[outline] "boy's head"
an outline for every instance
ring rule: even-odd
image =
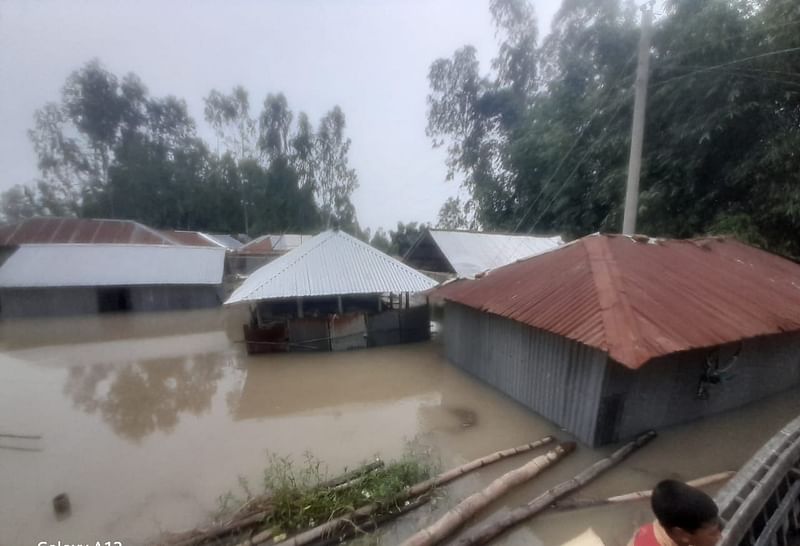
[[[718,515],[718,508],[710,496],[696,488],[675,480],[664,480],[657,484],[652,494],[651,503],[654,514],[671,539],[680,545],[705,546],[713,546],[719,541],[721,530]]]

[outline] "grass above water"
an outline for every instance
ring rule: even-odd
[[[381,507],[373,516],[378,517],[395,511],[400,508],[393,500],[407,487],[433,476],[434,467],[428,454],[421,454],[409,449],[404,456],[341,486],[327,487],[322,486],[329,478],[322,463],[309,454],[299,465],[289,459],[272,455],[263,474],[262,491],[255,494],[247,482],[240,479],[240,487],[245,499],[237,497],[230,493],[220,499],[221,508],[220,517],[230,514],[233,509],[250,504],[251,509],[257,508],[267,512],[263,528],[274,528],[277,534],[291,534],[320,524],[337,517],[342,516],[362,506],[375,502],[381,503]]]

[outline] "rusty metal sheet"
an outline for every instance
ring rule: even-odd
[[[98,243],[105,244],[146,244],[175,245],[173,241],[151,228],[137,222],[126,220],[103,220],[49,217],[27,219],[17,223],[0,226],[0,245],[67,243],[84,244]]]
[[[352,313],[354,314],[335,315],[330,318],[331,351],[341,351],[360,348],[365,348],[367,345],[367,330],[365,317],[363,313]]]
[[[447,289],[445,299],[555,333],[604,351],[613,359],[635,370],[657,356],[760,336],[800,330],[800,265],[729,238],[708,238],[688,240],[670,240],[593,234],[547,253],[494,270],[480,279],[455,285]]]
[[[329,326],[327,318],[312,318],[296,318],[289,321],[289,328],[290,350],[294,352],[299,351],[329,351],[331,348],[330,341]]]

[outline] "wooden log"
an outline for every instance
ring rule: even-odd
[[[18,434],[4,433],[0,433],[0,437],[5,438],[21,439],[38,440],[43,437],[40,435],[30,435]]]
[[[559,510],[567,510],[599,506],[610,504],[620,503],[646,499],[650,498],[652,494],[652,489],[644,490],[611,497],[599,499],[576,499],[553,503],[552,508]],[[703,487],[724,481],[729,479],[736,473],[733,471],[724,471],[726,472],[717,473],[693,480],[688,481],[687,484],[698,488]]]
[[[262,523],[267,514],[264,512],[259,512],[236,520],[228,524],[214,527],[204,531],[200,531],[193,535],[182,539],[178,541],[169,542],[170,546],[194,546],[230,535],[241,532],[247,529],[258,525]]]
[[[319,484],[315,489],[321,489],[334,488],[353,481],[358,478],[362,477],[371,472],[385,466],[385,464],[382,460],[378,459],[374,461],[361,466],[351,471],[342,474]]]
[[[417,497],[430,491],[435,488],[446,484],[474,470],[504,459],[543,446],[555,440],[552,436],[548,436],[531,443],[496,452],[472,461],[454,469],[445,472],[408,488],[390,502],[398,503]],[[337,535],[342,528],[352,521],[359,521],[371,517],[382,505],[378,503],[371,503],[313,528],[309,529],[276,544],[276,546],[303,546]]]
[[[530,480],[574,451],[576,446],[574,442],[568,442],[557,445],[555,449],[534,458],[527,463],[507,473],[496,479],[484,489],[468,497],[446,513],[437,521],[416,533],[403,542],[401,546],[433,546],[450,536],[466,522],[493,502],[515,487]]]
[[[609,456],[595,463],[572,478],[555,486],[526,504],[513,510],[505,516],[494,522],[489,522],[474,529],[457,542],[458,546],[485,544],[510,528],[544,510],[550,506],[554,501],[579,488],[595,478],[600,474],[619,463],[629,455],[652,440],[656,435],[653,430],[641,435]]]
[[[365,522],[361,523],[351,522],[351,526],[347,527],[337,535],[329,538],[319,543],[314,546],[333,546],[356,535],[358,533],[364,534],[375,531],[380,526],[422,506],[431,500],[431,494],[425,494],[406,502],[396,510],[378,517],[369,519]]]

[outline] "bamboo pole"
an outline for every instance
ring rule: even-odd
[[[446,513],[437,521],[416,533],[403,542],[401,546],[433,546],[450,536],[467,521],[496,500],[515,487],[530,480],[574,451],[576,446],[574,442],[568,442],[557,445],[554,449],[534,458],[527,463],[507,473],[496,479],[484,489],[468,497]]]
[[[359,533],[365,534],[373,531],[385,523],[416,509],[430,501],[432,495],[426,494],[418,497],[410,501],[405,502],[395,511],[368,520],[361,524],[351,523],[350,527],[346,528],[336,536],[330,537],[322,542],[314,546],[332,546],[350,538]]]
[[[641,500],[650,498],[652,494],[652,489],[644,490],[611,497],[599,499],[579,499],[567,500],[553,504],[551,508],[559,510],[567,510],[599,506]],[[706,476],[693,480],[687,482],[688,485],[699,488],[725,481],[736,473],[733,471],[726,471]]]
[[[531,443],[496,452],[472,461],[454,469],[445,472],[408,488],[392,501],[398,503],[417,497],[477,469],[518,454],[523,453],[550,443],[555,439],[551,436],[547,436],[541,439]],[[378,503],[371,503],[313,528],[307,530],[276,544],[276,546],[304,546],[337,534],[345,525],[371,517],[382,505]],[[253,545],[259,544],[254,541]]]
[[[487,543],[510,528],[544,510],[550,506],[555,500],[583,486],[603,472],[619,463],[629,455],[652,440],[657,435],[652,430],[641,435],[609,456],[595,463],[572,478],[555,486],[526,504],[515,509],[505,516],[494,522],[489,522],[474,529],[457,542],[458,546],[469,546]]]

